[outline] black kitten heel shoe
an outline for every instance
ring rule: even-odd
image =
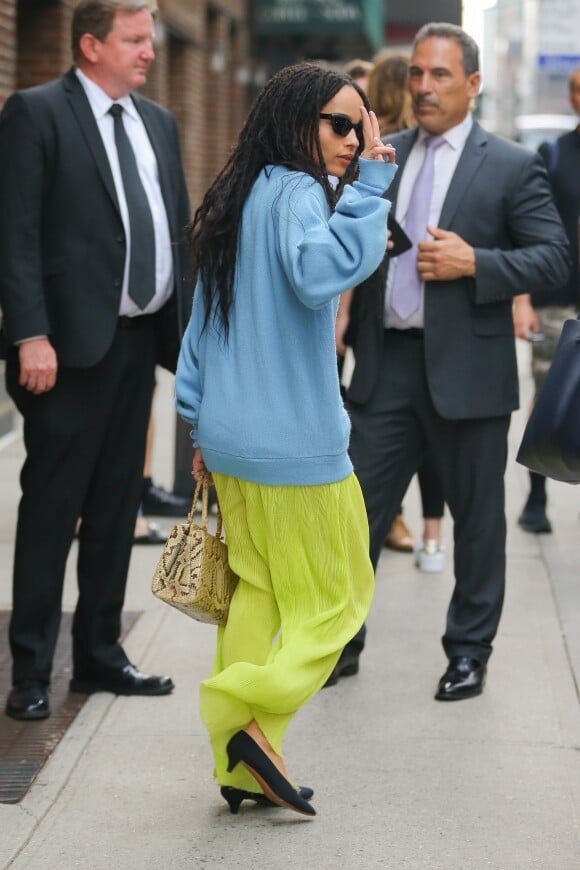
[[[237,814],[240,806],[243,800],[251,800],[260,805],[269,807],[276,806],[265,794],[257,792],[252,792],[228,786],[222,786],[219,791],[229,805],[231,814]],[[298,787],[297,791],[299,796],[308,802],[312,798],[314,793],[312,789],[307,787]]]
[[[247,732],[240,730],[231,738],[226,747],[229,763],[227,772],[232,772],[238,763],[243,763],[246,768],[261,785],[267,798],[274,804],[290,809],[302,814],[312,816],[316,815],[316,811],[299,793],[292,785],[279,771],[265,753]]]

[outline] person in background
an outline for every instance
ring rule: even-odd
[[[201,714],[211,737],[216,781],[234,813],[243,799],[267,800],[306,815],[314,815],[311,790],[292,786],[282,754],[282,740],[294,714],[323,686],[344,646],[369,610],[374,583],[368,552],[368,528],[361,493],[348,456],[349,419],[340,394],[334,343],[334,324],[339,294],[371,274],[382,260],[387,243],[388,201],[382,196],[395,172],[393,148],[382,143],[363,91],[348,76],[307,63],[282,69],[268,82],[252,108],[232,154],[196,212],[189,234],[197,283],[191,320],[184,338],[176,378],[177,410],[192,427],[194,478],[208,469],[213,475],[227,536],[229,563],[240,579],[232,598],[227,624],[219,628],[213,673],[201,686]],[[329,175],[341,180],[336,191]]]
[[[183,518],[187,515],[191,505],[191,500],[177,495],[156,484],[153,479],[153,449],[155,429],[154,413],[152,408],[147,433],[146,452],[143,473],[143,487],[141,503],[143,517],[152,516]],[[149,522],[149,529],[154,532],[158,529]],[[153,394],[153,403],[156,398]]]
[[[73,671],[69,690],[85,694],[103,690],[121,695],[165,695],[175,688],[170,677],[145,675],[130,662],[120,643],[121,615],[140,494],[156,362],[175,368],[181,335],[179,325],[186,318],[183,233],[190,216],[176,121],[168,111],[133,92],[144,84],[153,58],[154,4],[148,0],[81,0],[72,15],[73,67],[61,78],[11,96],[0,114],[0,298],[7,390],[23,417],[26,456],[21,475],[22,492],[16,533],[10,642],[13,661],[13,685],[6,702],[6,714],[16,719],[42,719],[51,714],[49,692],[54,652],[59,629],[65,567],[78,517],[82,517],[78,545],[77,573],[79,592],[73,622]]]
[[[442,519],[444,512],[444,499],[437,472],[428,455],[417,472],[422,504],[423,528],[421,543],[417,546],[413,535],[404,519],[402,505],[384,540],[384,547],[401,552],[415,552],[415,563],[419,570],[426,573],[438,573],[444,570],[445,561],[444,546],[442,542]],[[408,84],[409,57],[387,49],[377,55],[369,77],[367,94],[371,105],[377,116],[381,135],[385,136],[416,126]],[[349,310],[352,298],[352,292],[341,297],[336,329],[337,352],[342,358],[346,351],[344,338],[348,331],[350,321]],[[345,662],[340,661],[328,684],[333,686],[340,676],[347,675],[353,671]]]
[[[442,642],[448,664],[434,695],[439,702],[471,698],[483,692],[489,658],[501,615],[505,584],[505,539],[504,477],[510,414],[518,405],[518,381],[512,313],[513,298],[523,292],[554,291],[566,281],[569,273],[568,242],[554,203],[540,157],[512,142],[484,131],[471,116],[470,107],[480,88],[479,53],[475,42],[462,28],[446,23],[429,23],[415,36],[409,70],[409,85],[418,127],[392,136],[400,169],[390,191],[394,215],[414,243],[409,252],[387,259],[367,283],[353,314],[355,368],[346,397],[352,425],[350,454],[364,494],[370,526],[371,558],[376,567],[385,536],[410,480],[429,450],[454,521],[454,557],[455,581]],[[360,635],[344,651],[352,660],[364,639]]]
[[[413,113],[411,99],[408,87],[408,73],[409,57],[386,48],[375,57],[373,68],[369,76],[367,93],[370,103],[377,115],[381,136],[383,136],[416,126],[416,121]]]
[[[351,77],[356,84],[366,93],[368,84],[368,78],[372,71],[374,66],[373,62],[356,58],[346,63],[344,67],[344,72]]]
[[[153,516],[183,518],[187,516],[191,506],[191,499],[184,498],[166,490],[153,481],[153,451],[155,431],[155,420],[154,411],[152,406],[147,430],[146,447],[143,475],[143,489],[134,531],[134,544],[141,545],[160,545],[165,543],[169,533],[147,517]],[[155,390],[151,401],[155,401]]]
[[[539,290],[535,293],[517,296],[514,301],[514,320],[516,336],[532,341],[532,372],[536,395],[543,384],[559,339],[565,320],[578,317],[580,306],[579,230],[580,226],[580,123],[575,129],[562,135],[554,142],[545,142],[539,147],[539,152],[545,162],[554,199],[568,238],[572,261],[572,270],[568,281],[556,293]],[[518,521],[524,531],[532,533],[551,533],[552,526],[547,514],[546,477],[530,471],[530,491]],[[580,68],[576,68],[569,77],[569,103],[580,119]],[[544,336],[540,341],[534,340],[536,336]]]

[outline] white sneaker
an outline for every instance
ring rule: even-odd
[[[422,547],[416,551],[415,562],[417,568],[421,571],[427,573],[439,573],[443,571],[445,566],[445,550],[444,545],[440,544],[438,540],[429,539],[424,542]]]

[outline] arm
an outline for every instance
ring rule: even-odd
[[[475,304],[486,304],[513,298],[524,290],[528,293],[557,289],[565,284],[570,272],[570,262],[568,241],[554,203],[541,158],[536,154],[530,154],[515,180],[506,204],[507,210],[506,218],[513,250],[475,248],[476,268]]]
[[[514,297],[513,311],[514,329],[517,338],[525,339],[529,339],[531,333],[537,333],[539,330],[539,322],[538,317],[531,303],[531,298],[529,294],[522,294]]]
[[[203,393],[199,354],[205,343],[205,332],[202,333],[204,310],[203,295],[201,286],[198,282],[195,293],[191,318],[182,342],[175,378],[176,410],[178,414],[192,426],[192,438],[194,446],[198,447],[197,436],[197,430],[200,407]]]
[[[45,304],[41,256],[42,199],[45,182],[45,148],[28,104],[19,93],[9,99],[0,116],[0,187],[2,194],[0,201],[0,299],[8,340],[13,344],[35,336],[49,336],[51,331]]]
[[[21,95],[15,94],[7,103],[0,117],[0,187],[2,194],[0,205],[0,304],[4,317],[4,324],[9,342],[19,345],[18,350],[20,368],[19,383],[34,394],[41,394],[53,388],[57,375],[57,356],[48,338],[51,331],[45,306],[41,259],[40,231],[42,216],[42,194],[44,182],[44,150],[42,141],[27,104]]]
[[[424,281],[452,280],[463,277],[475,277],[475,304],[487,304],[508,300],[521,293],[523,287],[528,292],[557,288],[565,282],[569,273],[568,243],[559,217],[555,208],[540,158],[532,153],[522,164],[519,172],[501,205],[506,210],[505,219],[511,244],[509,249],[489,248],[471,246],[456,233],[433,227],[427,227],[435,240],[419,243],[419,271]]]
[[[278,228],[278,251],[283,268],[292,287],[303,304],[313,309],[322,307],[339,294],[359,283],[370,275],[383,259],[387,243],[387,230],[386,223],[390,202],[381,196],[389,185],[396,171],[394,164],[361,159],[361,179],[345,188],[334,213],[330,216],[322,188],[308,176],[302,176],[296,184],[284,184],[279,204],[281,217]]]

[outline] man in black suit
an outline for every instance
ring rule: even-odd
[[[519,403],[511,301],[516,294],[541,288],[555,288],[566,280],[569,267],[567,241],[553,203],[541,159],[519,146],[485,132],[471,117],[470,106],[480,87],[477,44],[460,28],[446,23],[423,26],[415,38],[410,66],[410,86],[418,127],[392,137],[400,169],[389,191],[393,213],[409,234],[420,210],[423,215],[412,251],[390,260],[355,293],[350,331],[356,363],[347,396],[352,423],[351,456],[364,493],[371,533],[371,558],[376,566],[384,539],[408,485],[428,447],[437,469],[455,523],[455,583],[442,645],[450,662],[436,692],[437,700],[454,700],[480,694],[502,609],[505,568],[504,476],[510,415]],[[362,631],[345,650],[336,675],[356,673],[364,635]],[[424,193],[428,151],[431,155],[429,196]],[[404,267],[403,257],[413,257]]]
[[[568,281],[555,293],[537,292],[516,297],[514,308],[514,319],[516,335],[521,338],[533,338],[535,333],[542,333],[543,339],[532,343],[532,370],[536,395],[541,389],[552,361],[564,323],[567,319],[576,318],[580,309],[580,263],[579,240],[580,212],[580,122],[574,129],[562,135],[552,142],[543,142],[538,150],[546,165],[555,203],[562,220],[569,241],[572,260],[572,270]],[[547,499],[546,477],[530,470],[530,492],[518,520],[519,525],[526,531],[532,533],[551,533],[552,527],[546,512]],[[580,119],[580,68],[576,68],[569,76],[569,103]]]
[[[156,363],[175,367],[183,319],[181,238],[188,219],[188,202],[175,120],[165,109],[131,92],[143,85],[153,57],[153,0],[82,0],[73,13],[72,38],[75,66],[59,80],[12,95],[0,115],[0,300],[3,315],[2,337],[8,390],[23,417],[26,458],[21,475],[22,492],[16,533],[10,642],[13,659],[13,684],[5,711],[16,719],[40,719],[50,715],[49,688],[54,650],[59,629],[64,571],[78,516],[82,517],[78,548],[78,599],[73,622],[73,674],[71,692],[161,695],[174,689],[171,678],[145,675],[131,664],[119,642],[122,610],[135,521],[141,493],[145,441]]]

